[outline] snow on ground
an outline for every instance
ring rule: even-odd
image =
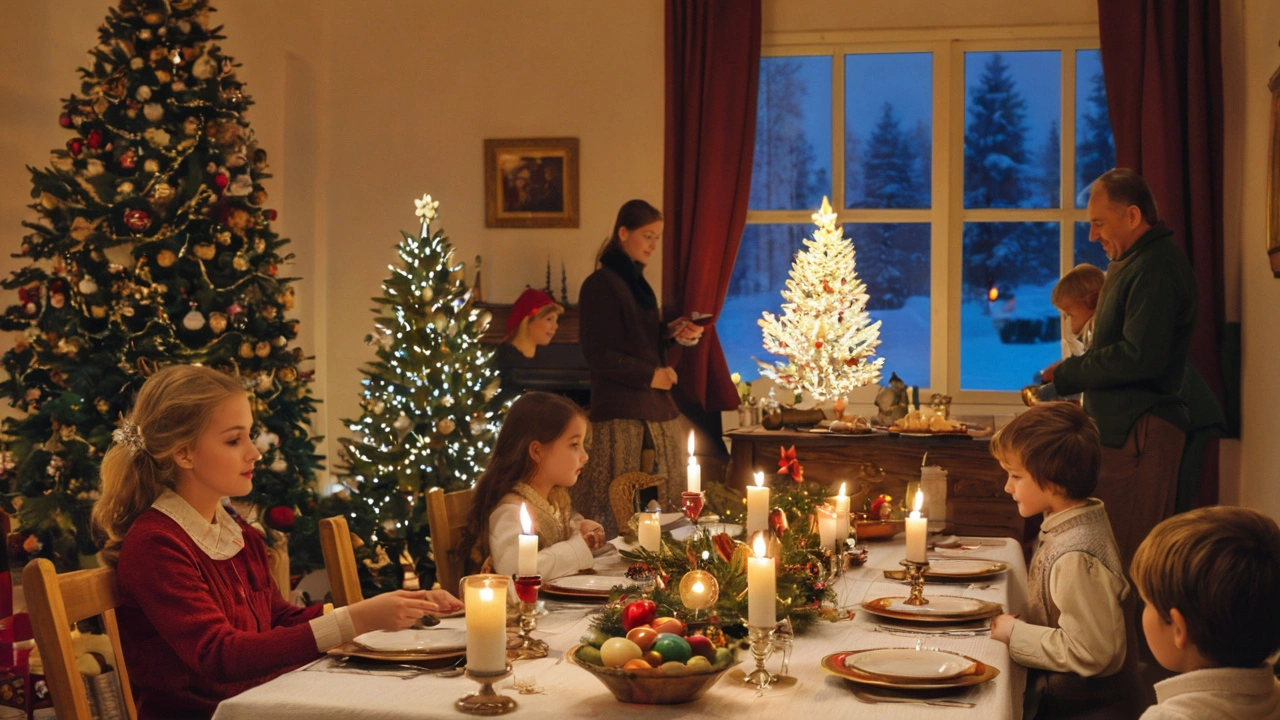
[[[1034,374],[1060,357],[1060,343],[1008,344],[1001,342],[984,301],[962,303],[961,384],[964,390],[994,390],[1015,391],[1032,382]],[[909,385],[929,386],[930,335],[929,331],[930,297],[913,296],[900,309],[871,311],[872,319],[881,321],[879,357],[885,358],[883,383],[894,371]],[[760,376],[753,357],[768,361],[778,359],[763,352],[762,333],[757,321],[765,310],[779,314],[782,300],[779,292],[729,296],[716,326],[730,369],[750,381]],[[1024,286],[1016,289],[1016,302],[1010,316],[1028,318],[1057,317],[1058,313],[1049,301],[1052,284],[1041,286]],[[1008,312],[1002,304],[996,314]]]

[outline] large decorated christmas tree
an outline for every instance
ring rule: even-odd
[[[883,358],[872,359],[879,344],[880,321],[872,322],[866,310],[868,299],[865,286],[856,273],[855,248],[836,224],[836,216],[825,197],[821,209],[812,216],[817,228],[813,238],[803,240],[804,248],[796,254],[785,289],[781,293],[785,300],[780,317],[766,311],[758,322],[763,331],[764,348],[769,352],[786,358],[787,362],[759,363],[762,375],[771,378],[795,392],[807,392],[819,402],[842,398],[853,389],[879,381]]]
[[[479,343],[492,317],[488,311],[473,306],[472,292],[464,281],[464,265],[455,260],[454,248],[442,230],[430,231],[439,203],[427,196],[415,201],[422,228],[418,236],[405,232],[398,248],[399,261],[384,282],[382,295],[372,300],[379,306],[374,331],[366,340],[376,348],[376,359],[364,368],[361,418],[344,421],[357,437],[342,440],[346,480],[355,496],[351,513],[353,531],[382,548],[393,562],[404,557],[406,550],[423,580],[434,575],[428,536],[425,492],[435,486],[451,491],[472,487],[489,457],[503,405],[497,397],[499,378],[489,363],[492,352]]]
[[[86,523],[100,487],[99,464],[115,426],[139,386],[156,368],[173,363],[202,363],[237,377],[252,392],[256,441],[265,454],[254,477],[251,513],[287,531],[301,511],[294,556],[315,559],[312,482],[320,460],[306,424],[314,409],[302,349],[292,346],[299,324],[287,316],[295,304],[291,278],[278,277],[288,242],[270,229],[276,214],[267,204],[267,152],[257,146],[244,113],[252,104],[235,72],[236,63],[216,43],[222,38],[207,0],[124,0],[108,14],[77,92],[64,100],[59,122],[69,136],[65,146],[53,149],[49,167],[31,170],[35,214],[17,254],[28,262],[2,283],[19,298],[0,318],[0,328],[19,332],[15,346],[2,357],[6,373],[0,392],[22,414],[5,420],[0,480],[6,512],[18,518],[9,546],[22,560],[38,555],[52,558],[62,569],[78,566],[97,550]]]

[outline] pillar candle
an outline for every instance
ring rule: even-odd
[[[817,521],[821,547],[831,550],[836,548],[837,527],[837,520],[835,512],[830,507],[822,506],[817,509]]]
[[[532,576],[538,574],[537,564],[538,546],[538,538],[533,532],[532,521],[525,504],[521,503],[520,518],[523,533],[519,535],[519,549],[517,571],[517,576]]]
[[[470,671],[485,673],[502,672],[506,667],[506,591],[508,578],[500,576],[473,576],[464,580],[465,588],[465,613],[467,666]]]
[[[659,513],[640,513],[638,523],[638,537],[640,546],[650,552],[658,552],[660,548],[660,538],[661,530]]]
[[[847,539],[849,535],[850,507],[850,500],[846,493],[846,483],[842,483],[839,493],[834,499],[834,507],[836,514],[835,538],[837,547]]]
[[[767,530],[770,498],[770,488],[763,486],[763,472],[756,472],[754,476],[755,486],[746,488],[747,498],[746,534],[750,536],[757,532]]]
[[[776,623],[776,577],[774,560],[766,555],[763,533],[755,535],[754,546],[754,557],[748,558],[748,624],[753,627],[772,628]]]
[[[927,561],[926,549],[927,527],[927,520],[921,516],[920,510],[923,503],[923,493],[917,490],[913,504],[913,510],[906,521],[906,559],[911,562],[922,563]]]
[[[695,448],[694,435],[691,430],[688,441],[689,463],[687,473],[687,490],[690,492],[701,492],[701,483],[700,468],[694,454]]]

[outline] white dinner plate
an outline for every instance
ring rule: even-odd
[[[900,613],[915,615],[930,615],[963,616],[981,613],[990,603],[979,599],[957,596],[931,596],[927,596],[928,604],[922,605],[911,605],[906,603],[907,598],[898,597],[892,598],[885,604],[884,609]]]
[[[892,679],[933,681],[950,679],[975,671],[975,663],[960,655],[938,650],[919,650],[900,648],[883,648],[852,653],[843,660],[847,667],[866,673]]]
[[[592,574],[593,575],[574,575],[562,577],[548,582],[545,587],[550,591],[563,590],[578,593],[587,593],[607,595],[615,586],[633,584],[633,582],[624,576]]]
[[[926,571],[926,576],[953,577],[961,578],[987,575],[1005,572],[1009,568],[1005,562],[974,559],[964,559],[938,558],[930,561]]]
[[[717,523],[714,522],[701,524],[704,528],[713,535],[721,533],[726,533],[732,537],[737,537],[741,535],[743,531],[743,526],[732,523]],[[694,534],[694,527],[691,525],[671,529],[670,533],[673,539],[680,542],[688,540]]]
[[[466,635],[461,617],[453,620],[442,620],[441,624],[430,628],[395,631],[372,631],[358,636],[352,641],[361,647],[378,652],[421,652],[440,653],[466,649]]]

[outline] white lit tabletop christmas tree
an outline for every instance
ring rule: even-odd
[[[874,357],[879,341],[880,321],[872,322],[866,310],[868,298],[865,285],[858,277],[855,268],[855,248],[836,224],[837,217],[824,196],[822,208],[812,216],[817,228],[812,238],[803,240],[805,248],[797,253],[785,288],[781,293],[785,300],[780,317],[766,311],[758,322],[763,331],[763,347],[770,353],[787,358],[787,362],[769,363],[759,361],[761,374],[796,392],[807,392],[820,403],[843,397],[855,388],[878,382],[884,360]]]

